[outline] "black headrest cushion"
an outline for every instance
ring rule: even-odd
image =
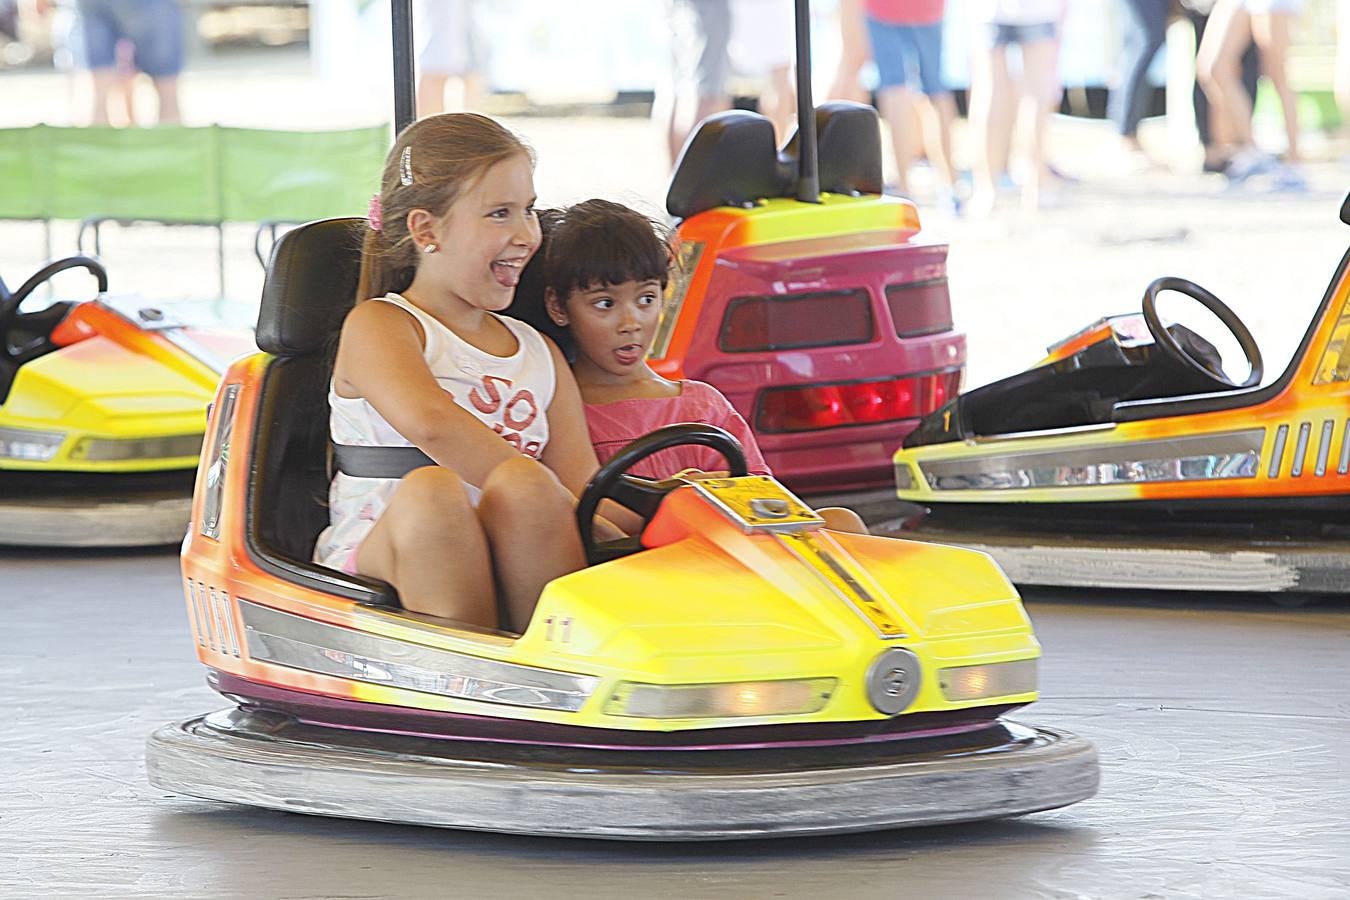
[[[815,110],[819,188],[821,192],[843,194],[880,194],[884,189],[879,118],[874,107],[848,101],[831,101],[820,106]],[[795,182],[797,177],[798,136],[795,130],[778,161],[783,178]]]
[[[739,110],[731,110],[710,116],[699,125],[684,146],[670,182],[666,203],[668,213],[683,220],[705,210],[727,205],[737,206],[781,194],[781,186],[777,173],[775,137],[772,123],[760,114]]]
[[[275,244],[265,278],[255,338],[260,349],[279,356],[302,356],[320,350],[339,329],[347,313],[355,303],[360,269],[361,246],[366,222],[363,218],[350,217],[314,221],[298,227],[284,234]]]

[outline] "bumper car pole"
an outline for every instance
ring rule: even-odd
[[[413,25],[412,0],[392,0],[391,6],[392,22],[392,55],[394,86],[394,127],[396,136],[416,120],[416,113],[413,50]]]

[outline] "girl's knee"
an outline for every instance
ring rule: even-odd
[[[465,514],[471,512],[473,505],[463,480],[451,470],[433,466],[427,466],[413,471],[404,477],[390,503],[390,511],[405,521],[414,520],[424,523],[444,522],[448,525],[458,520]]]
[[[551,470],[535,460],[520,456],[503,462],[493,469],[484,483],[479,508],[480,516],[490,521],[496,521],[502,517],[547,519],[561,512],[570,512],[574,500]]]

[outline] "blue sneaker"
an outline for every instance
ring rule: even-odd
[[[1306,192],[1309,187],[1307,180],[1296,168],[1287,164],[1281,164],[1275,168],[1271,189],[1278,192],[1299,193]]]

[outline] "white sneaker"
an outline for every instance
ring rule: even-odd
[[[1275,164],[1275,159],[1253,147],[1245,147],[1237,152],[1232,158],[1225,169],[1224,173],[1231,183],[1240,184],[1252,176],[1262,174],[1271,170]]]

